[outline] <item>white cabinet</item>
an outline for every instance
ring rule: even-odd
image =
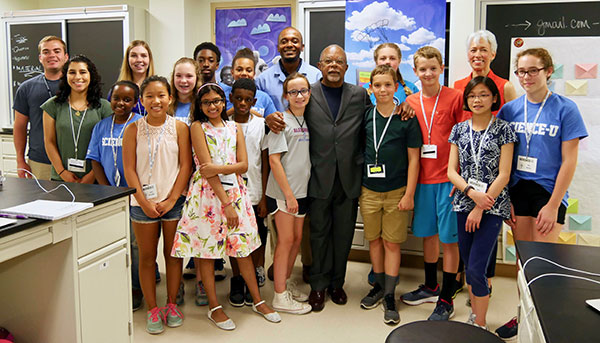
[[[7,176],[16,177],[18,176],[16,170],[17,166],[16,157],[16,151],[14,147],[13,138],[12,134],[0,134],[0,170]]]
[[[89,343],[102,343],[106,342],[117,343],[130,342],[130,324],[129,314],[131,307],[129,300],[130,289],[126,277],[128,270],[127,242],[124,240],[101,250],[90,259],[80,259],[79,278],[79,290],[81,321],[81,332],[82,342]]]

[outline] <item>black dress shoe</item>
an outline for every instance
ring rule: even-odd
[[[343,305],[347,303],[347,295],[341,286],[338,288],[328,288],[328,293],[330,296],[333,302],[339,305]]]
[[[323,290],[319,291],[311,290],[309,297],[308,304],[312,306],[312,311],[317,312],[323,310],[324,306],[325,298],[325,291]]]

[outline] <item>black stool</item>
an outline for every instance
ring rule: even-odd
[[[495,335],[485,330],[465,323],[453,321],[417,321],[400,326],[392,331],[388,336],[385,342],[388,343],[461,343],[466,342],[489,343],[504,343],[501,339]]]

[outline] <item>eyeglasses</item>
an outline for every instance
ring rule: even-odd
[[[221,99],[207,100],[201,101],[201,105],[204,106],[208,107],[212,105],[217,106],[221,104],[224,100],[224,99],[219,98]]]
[[[538,75],[541,70],[545,70],[547,68],[541,67],[543,68],[532,68],[527,70],[523,69],[516,70],[514,73],[516,76],[522,78],[526,76],[524,75],[528,75],[533,77]]]
[[[340,66],[343,66],[347,63],[345,61],[340,59],[336,60],[327,59],[325,60],[321,60],[320,62],[328,66],[334,64],[334,63]]]
[[[293,97],[297,97],[300,93],[302,96],[306,96],[309,92],[310,90],[307,88],[303,88],[299,90],[291,90],[287,92],[288,95]]]
[[[473,101],[476,99],[483,100],[487,100],[490,96],[491,98],[492,94],[481,94],[479,95],[468,95],[467,98],[468,101]]]

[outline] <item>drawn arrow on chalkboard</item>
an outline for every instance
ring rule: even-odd
[[[513,24],[508,24],[504,26],[506,27],[510,26],[514,27],[525,26],[525,31],[531,26],[531,22],[530,22],[527,20],[525,20],[525,23]]]

